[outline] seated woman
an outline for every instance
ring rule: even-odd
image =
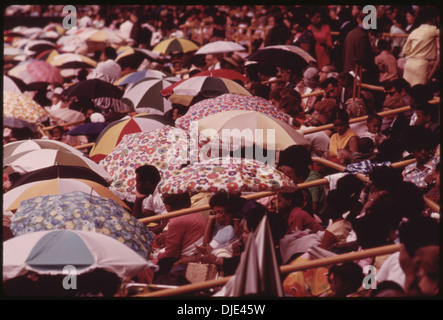
[[[331,137],[329,143],[329,156],[330,160],[343,163],[347,162],[352,152],[358,152],[358,138],[357,134],[350,129],[349,124],[349,116],[347,112],[343,109],[339,109],[333,113],[331,118],[335,132]]]
[[[225,192],[218,192],[212,196],[209,202],[212,212],[209,217],[201,245],[195,245],[198,252],[202,254],[211,253],[218,255],[222,255],[226,257],[232,256],[232,252],[229,248],[229,243],[236,238],[236,233],[234,227],[234,209],[231,203],[230,195]]]

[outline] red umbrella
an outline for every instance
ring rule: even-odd
[[[237,71],[229,69],[216,69],[214,70],[209,70],[200,72],[194,75],[193,77],[198,76],[210,76],[224,78],[232,80],[239,80],[243,82],[244,83],[246,83],[248,79],[240,73]],[[184,79],[184,80],[175,83],[162,90],[161,93],[164,96],[168,96],[172,94],[175,87],[181,83],[187,80],[188,79]]]

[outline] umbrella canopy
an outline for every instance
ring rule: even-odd
[[[271,150],[283,150],[292,145],[300,145],[309,146],[310,143],[293,127],[287,123],[257,111],[241,110],[234,110],[230,111],[226,111],[214,114],[197,121],[199,133],[206,131],[209,135],[205,136],[211,140],[216,139],[223,139],[224,134],[227,134],[226,138],[230,137],[235,144],[236,138],[247,147],[257,145],[264,149]],[[243,138],[243,142],[239,139]]]
[[[96,136],[97,136],[106,128],[108,124],[104,122],[90,122],[92,123],[87,123],[79,125],[72,129],[67,132],[67,135],[75,136],[79,135]]]
[[[179,170],[175,170],[171,175],[159,184],[158,188],[161,193],[168,194],[175,194],[187,192],[216,192],[220,191],[233,192],[254,192],[271,191],[290,192],[295,190],[296,186],[290,178],[273,167],[257,160],[227,157],[221,158],[214,158],[200,162],[196,162]]]
[[[63,151],[71,152],[79,156],[83,156],[82,152],[67,144],[56,140],[38,139],[31,139],[27,140],[22,140],[18,141],[10,142],[3,146],[3,159],[23,152],[35,150],[46,149],[62,150]]]
[[[204,45],[194,53],[197,54],[205,54],[224,53],[240,51],[242,51],[246,50],[244,47],[237,43],[232,41],[225,41],[219,40],[221,41],[216,41],[208,43]]]
[[[307,66],[311,62],[316,62],[316,60],[304,50],[297,46],[289,45],[278,45],[274,46],[268,46],[258,50],[245,58],[247,59],[245,60],[258,62],[260,73],[268,75],[274,75],[276,71],[276,67],[285,68],[296,70],[301,70]]]
[[[174,122],[168,117],[162,115],[138,114],[132,117],[128,116],[113,122],[108,125],[95,140],[95,144],[91,150],[89,156],[93,161],[98,162],[106,157],[120,142],[125,135],[128,134],[140,132],[145,132],[160,128],[166,125],[174,126]]]
[[[3,243],[3,281],[23,275],[30,271],[40,274],[55,275],[63,274],[63,270],[66,266],[73,265],[76,269],[78,275],[97,269],[103,269],[116,274],[122,278],[132,278],[149,267],[148,262],[135,252],[115,239],[95,232],[75,230],[54,230],[35,232],[12,238]]]
[[[80,54],[70,53],[65,53],[54,56],[49,62],[59,68],[64,69],[71,68],[75,69],[80,68],[94,68],[98,65],[96,61],[86,56]]]
[[[172,103],[167,99],[161,95],[161,91],[173,83],[165,79],[147,79],[143,79],[135,83],[129,88],[127,88],[121,100],[125,104],[129,106],[133,110],[138,113],[163,114],[172,108]]]
[[[160,71],[156,70],[145,70],[141,71],[138,71],[130,73],[122,77],[115,82],[114,81],[114,85],[124,85],[137,82],[141,80],[146,78],[157,79],[162,79],[167,77],[168,76],[164,73]]]
[[[49,112],[50,118],[51,118],[59,123],[64,123],[62,122],[68,123],[80,121],[84,121],[86,119],[84,114],[82,112],[75,110],[66,108],[63,108],[52,111]]]
[[[38,54],[36,57],[37,60],[42,60],[50,63],[54,57],[60,55],[61,53],[61,52],[55,49],[48,49],[50,50],[46,50]]]
[[[5,75],[3,75],[3,91],[6,92],[10,92],[18,94],[21,94],[22,92],[22,91],[16,83],[9,77]]]
[[[116,86],[110,83],[103,80],[97,79],[89,79],[78,82],[72,85],[63,91],[63,95],[70,97],[74,96],[81,97],[87,97],[91,99],[94,99],[102,97],[108,97],[118,99],[122,98],[123,92]]]
[[[46,40],[37,39],[35,40],[29,40],[24,48],[25,53],[29,55],[38,54],[44,51],[56,48],[56,44],[54,42]]]
[[[163,128],[157,129],[147,132],[143,132],[126,135],[113,151],[104,159],[99,162],[110,174],[114,178],[111,184],[110,189],[122,199],[135,203],[136,191],[136,176],[135,172],[136,168],[145,164],[153,165],[158,168],[163,178],[167,178],[171,175],[173,170],[180,168],[188,160],[189,142],[188,136],[185,131],[171,126],[164,126]]]
[[[119,64],[123,70],[128,67],[134,68],[138,66],[139,67],[144,60],[147,59],[152,62],[157,60],[161,54],[158,52],[153,52],[147,49],[138,48],[134,48],[129,46],[120,47],[117,51],[117,56],[114,61]]]
[[[112,180],[111,176],[99,165],[87,157],[78,155],[71,152],[51,149],[41,149],[39,150],[34,150],[23,152],[4,158],[3,165],[5,168],[4,172],[7,173],[14,171],[21,173],[21,174],[51,166],[56,164],[63,165],[71,165],[85,167],[94,171],[108,181]]]
[[[11,190],[19,186],[29,183],[38,181],[47,180],[58,178],[63,178],[67,179],[71,178],[89,180],[100,184],[105,187],[109,187],[109,182],[99,175],[90,169],[83,167],[75,166],[56,165],[48,167],[29,172],[23,175],[14,182],[8,190]]]
[[[125,40],[119,33],[108,28],[95,29],[91,27],[92,28],[87,28],[80,31],[76,35],[80,40],[84,41],[97,42],[111,44],[121,44]]]
[[[26,94],[20,94],[9,92],[4,92],[3,99],[3,117],[13,117],[33,123],[45,121],[48,117],[48,112],[29,96]]]
[[[168,55],[172,52],[178,52],[185,53],[189,52],[196,51],[200,48],[199,47],[198,45],[192,41],[184,38],[172,38],[161,41],[151,50],[154,52],[158,52],[164,55]]]
[[[213,114],[224,111],[235,110],[248,110],[261,112],[265,114],[285,122],[289,123],[290,119],[290,116],[274,106],[267,100],[257,96],[248,96],[229,94],[225,94],[217,97],[201,101],[191,106],[186,114],[176,120],[176,126],[188,131],[190,128],[191,122],[196,121]]]
[[[112,199],[94,196],[83,192],[76,191],[70,193],[42,196],[22,201],[19,207],[11,220],[10,228],[14,236],[18,236],[32,232],[56,229],[61,229],[91,231],[103,234],[111,237],[126,245],[147,260],[151,251],[152,242],[154,235],[145,225],[140,222],[129,213],[125,209]]]
[[[224,292],[223,296],[230,297],[242,297],[250,295],[265,297],[283,297],[284,293],[281,281],[280,272],[276,257],[272,233],[267,217],[265,214],[254,233],[249,235],[245,248],[235,274],[226,284],[222,291]]]
[[[15,128],[28,128],[32,131],[35,132],[36,130],[35,126],[27,121],[13,117],[3,117],[3,125],[4,127]]]
[[[96,196],[112,199],[127,210],[130,210],[128,206],[106,187],[94,181],[76,178],[56,178],[54,179],[49,179],[41,181],[36,181],[27,183],[10,190],[3,195],[3,205],[5,210],[13,211],[17,209],[22,201],[40,196],[47,195],[63,194],[72,192],[79,191]]]
[[[49,63],[45,61],[41,60],[26,60],[13,68],[9,70],[8,75],[16,77],[23,80],[27,84],[38,82],[55,83],[63,83],[63,78],[58,69]]]

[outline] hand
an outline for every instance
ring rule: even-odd
[[[203,255],[208,253],[207,250],[206,246],[201,246],[195,245],[196,251],[201,254]]]

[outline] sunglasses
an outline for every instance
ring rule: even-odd
[[[395,94],[397,92],[395,91],[385,91],[385,94],[389,96],[391,96]]]

